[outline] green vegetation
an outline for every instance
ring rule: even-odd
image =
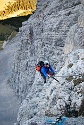
[[[84,58],[80,59],[83,60],[84,60]]]
[[[65,79],[69,82],[71,82],[73,80],[73,76],[69,76]]]
[[[19,29],[22,25],[22,22],[27,21],[25,20],[29,20],[28,19],[31,15],[31,14],[26,13],[29,14],[27,16],[23,16],[13,17],[8,19],[2,20],[0,20],[0,41],[8,40],[9,39],[10,40],[16,35],[19,30]],[[15,11],[15,13],[17,9],[24,9],[24,7],[27,11],[27,9],[31,9],[35,10],[36,4],[36,0],[30,0],[32,1],[28,0],[18,0],[16,3],[16,1],[13,3],[9,2],[9,3],[6,7],[3,12],[1,10],[0,12],[0,16],[2,13],[2,16],[4,16],[8,13],[11,13],[11,11]],[[34,11],[32,11],[32,14],[33,14]]]
[[[84,82],[84,76],[80,77],[82,78],[78,78],[73,80],[74,86],[78,85],[83,82]]]
[[[27,19],[31,16],[29,15],[26,16],[14,17],[8,19],[2,20],[1,19],[0,24],[5,26],[5,25],[11,28],[13,32],[13,30],[14,30],[18,32],[20,27],[22,26],[22,22],[27,21],[25,20],[29,20]],[[6,31],[7,31],[7,30],[6,29]]]
[[[0,42],[1,40],[0,47],[0,51],[2,48],[3,42],[1,41],[10,40],[14,37],[16,36],[17,32],[18,32],[20,27],[22,26],[22,22],[27,21],[25,20],[29,20],[27,19],[31,16],[29,15],[27,16],[13,17],[13,18],[2,20],[0,22]]]
[[[73,65],[73,63],[70,63],[67,67],[67,68],[71,68]]]
[[[14,30],[8,38],[8,40],[10,40],[16,36],[17,32],[15,31]]]
[[[48,2],[44,5],[43,9],[44,9],[48,6]]]
[[[10,34],[13,30],[12,27],[11,27],[6,24],[7,25],[0,24],[0,34],[8,34],[6,33]]]
[[[7,40],[11,33],[12,31],[13,33],[13,29],[8,26],[9,25],[4,25],[0,24],[0,41],[2,41]]]
[[[7,40],[10,35],[11,34],[5,33],[7,34],[2,33],[4,34],[0,34],[0,41],[2,41]]]
[[[0,50],[2,50],[2,46],[4,41],[0,41]]]
[[[78,85],[83,82],[84,82],[84,74],[80,74],[81,77],[77,76],[79,77],[74,79],[73,78],[73,76],[69,76],[65,79],[69,82],[71,82],[73,80],[74,85],[74,86]]]
[[[79,109],[79,117],[81,114],[84,118],[84,100],[83,98],[81,105]]]
[[[0,24],[0,50],[2,50],[2,46],[4,41],[9,39],[10,40],[14,37],[16,36],[17,32],[15,31],[7,25],[4,25]]]

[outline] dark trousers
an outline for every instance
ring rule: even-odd
[[[40,72],[42,77],[43,77],[44,81],[45,84],[46,82],[46,78],[42,72]],[[51,76],[55,75],[53,74],[55,73],[51,73],[49,70],[47,73],[48,74]]]
[[[40,72],[42,77],[43,77],[44,81],[45,84],[46,82],[46,78],[42,72]]]

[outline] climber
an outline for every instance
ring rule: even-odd
[[[44,65],[41,69],[40,71],[42,78],[43,76],[44,82],[45,84],[46,82],[46,77],[48,77],[49,79],[49,77],[54,75],[55,73],[55,72],[52,68],[48,61],[46,61],[45,60]]]

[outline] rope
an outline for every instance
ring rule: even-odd
[[[58,77],[63,77],[74,76],[84,76],[82,75],[69,75],[67,76],[55,76]]]
[[[75,75],[63,76],[55,76],[58,77],[67,77],[72,76],[70,77],[77,76],[84,76],[80,74],[81,75]],[[54,79],[57,81],[58,83],[59,81],[57,79],[52,76],[50,77]]]

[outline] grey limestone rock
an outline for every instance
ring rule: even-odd
[[[84,67],[83,64],[84,56],[83,58],[84,51],[81,49],[84,49],[84,23],[83,19],[84,19],[83,13],[84,7],[81,1],[79,0],[74,0],[76,1],[70,0],[38,0],[37,7],[37,9],[34,14],[30,16],[30,18],[26,21],[22,23],[22,27],[19,30],[19,40],[19,44],[18,49],[16,53],[14,53],[14,62],[12,70],[12,74],[10,80],[10,84],[12,85],[20,99],[22,103],[20,108],[19,111],[17,120],[20,125],[28,125],[32,122],[36,123],[38,118],[40,119],[40,123],[37,124],[41,124],[45,116],[45,112],[48,111],[47,116],[48,114],[49,113],[55,115],[61,113],[61,109],[63,109],[65,105],[65,103],[62,99],[62,98],[66,101],[67,101],[70,95],[68,94],[71,94],[72,103],[72,107],[73,106],[76,101],[77,105],[77,110],[80,105],[82,99],[82,95],[77,92],[73,91],[71,92],[70,87],[73,86],[73,81],[69,82],[63,79],[59,78],[60,84],[51,78],[48,80],[47,84],[43,84],[43,80],[40,75],[40,74],[35,71],[35,66],[39,60],[49,60],[49,61],[55,70],[56,69],[57,73],[63,75],[69,75],[73,73],[75,74],[80,73],[78,72],[83,73],[83,72],[80,66]],[[69,69],[67,68],[70,63],[73,63],[73,66]],[[80,84],[83,86],[84,82]],[[77,64],[78,68],[76,66],[76,62]],[[82,86],[80,90],[82,91]],[[74,101],[75,98],[75,102]]]

